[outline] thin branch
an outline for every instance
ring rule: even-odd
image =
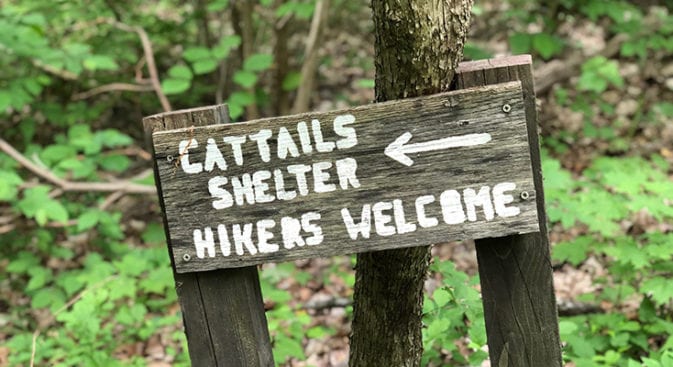
[[[99,86],[84,92],[78,93],[72,96],[72,100],[78,100],[87,99],[99,94],[115,91],[147,92],[154,90],[154,86],[150,85],[144,85],[124,83],[112,83],[100,86]]]
[[[319,65],[318,61],[318,49],[322,33],[327,20],[327,14],[329,6],[329,0],[317,0],[306,45],[305,54],[305,58],[301,70],[301,83],[297,91],[297,95],[293,107],[293,113],[298,113],[307,111],[310,104],[310,99],[313,91],[317,69]]]
[[[120,191],[117,191],[107,196],[105,200],[98,206],[98,209],[103,210],[105,210],[110,206],[116,201],[124,195],[124,193]]]
[[[137,33],[140,38],[143,48],[143,50],[146,61],[151,83],[156,93],[165,112],[173,111],[170,103],[161,88],[161,85],[155,61],[151,42],[147,34],[143,28],[138,26],[130,26],[120,22],[110,21],[110,24],[121,30]]]
[[[6,153],[24,167],[38,176],[50,182],[59,188],[64,191],[91,192],[115,192],[120,191],[125,193],[144,194],[156,194],[156,187],[134,183],[129,180],[125,180],[113,182],[73,182],[62,179],[50,171],[35,164],[15,149],[8,143],[4,139],[0,138],[0,151]]]
[[[63,79],[72,81],[78,79],[78,77],[75,73],[46,64],[45,64],[38,60],[32,59],[31,61],[34,66],[46,72],[59,77]]]

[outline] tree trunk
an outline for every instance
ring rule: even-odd
[[[395,0],[372,0],[372,5],[376,39],[375,50],[376,83],[375,90],[377,101],[393,100],[441,92],[449,90],[455,69],[462,57],[462,52],[469,25],[473,0],[443,0],[433,1]],[[421,328],[423,287],[430,255],[428,246],[359,254],[357,258],[356,279],[354,294],[354,312],[350,348],[350,366],[419,366],[423,350]]]

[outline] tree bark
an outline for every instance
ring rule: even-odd
[[[448,91],[456,68],[461,59],[465,39],[469,28],[472,0],[440,0],[431,2],[408,0],[372,0],[373,17],[375,30],[376,101],[393,100]],[[359,254],[357,258],[356,279],[354,294],[354,312],[350,348],[350,366],[419,366],[423,349],[421,328],[423,289],[430,254],[428,246]]]

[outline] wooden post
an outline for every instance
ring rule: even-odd
[[[547,231],[547,219],[545,210],[538,136],[534,86],[531,66],[532,62],[529,54],[490,60],[462,63],[457,71],[457,85],[459,89],[519,80],[522,84],[535,191],[540,232],[497,238],[477,240],[476,245],[490,357],[493,366],[561,367],[562,363],[556,303],[553,287],[553,276]]]
[[[178,298],[181,306],[192,366],[246,366],[265,367],[274,365],[270,341],[256,266],[192,273],[176,273],[167,222],[164,222],[168,247],[175,279]],[[152,133],[158,131],[230,122],[226,105],[220,105],[166,113],[147,117],[143,119],[146,138],[151,139]],[[155,163],[155,178],[163,211],[164,203]]]

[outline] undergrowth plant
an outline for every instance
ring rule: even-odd
[[[668,177],[671,171],[670,164],[658,155],[647,157],[602,157],[595,160],[583,173],[581,181],[574,179],[570,173],[562,168],[557,160],[548,157],[542,162],[546,180],[545,192],[548,202],[549,219],[567,230],[579,225],[586,228],[586,233],[556,245],[552,252],[553,259],[578,267],[590,257],[597,258],[606,267],[607,273],[594,279],[600,291],[587,293],[580,297],[581,301],[602,305],[612,311],[605,314],[587,315],[566,318],[561,321],[561,336],[566,343],[565,356],[579,366],[670,366],[673,361],[673,340],[669,337],[673,331],[673,286],[669,280],[673,275],[673,234],[653,228],[639,228],[644,224],[632,223],[637,216],[649,218],[656,223],[670,223],[673,219],[673,188]],[[617,312],[629,306],[637,311],[629,314]]]

